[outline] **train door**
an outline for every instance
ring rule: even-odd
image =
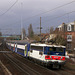
[[[11,42],[10,44],[10,48],[9,48],[11,51]]]
[[[25,44],[24,56],[26,56],[27,52],[27,44]]]
[[[15,52],[17,52],[17,44],[16,42]]]
[[[13,45],[13,52],[15,52],[15,42]]]
[[[26,56],[29,56],[30,44],[27,44],[27,52]]]
[[[24,55],[27,57],[28,56],[29,56],[30,44],[26,44],[25,47]]]

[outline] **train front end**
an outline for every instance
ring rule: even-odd
[[[54,46],[50,47],[48,46],[44,48],[45,59],[47,66],[51,66],[53,68],[61,68],[62,65],[64,65],[66,60],[65,59],[65,46]]]

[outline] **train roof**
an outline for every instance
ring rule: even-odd
[[[35,43],[31,43],[31,46],[36,46],[47,47],[45,46],[50,47],[58,47],[67,48],[65,46],[59,45],[51,45],[47,44]]]

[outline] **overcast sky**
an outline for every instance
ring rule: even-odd
[[[66,23],[71,22],[75,20],[75,12],[74,12],[70,14],[65,15],[61,17],[58,16],[60,16],[67,13],[74,11],[75,11],[75,2],[72,3],[64,6],[57,9],[55,9],[54,8],[58,7],[71,2],[74,1],[75,1],[75,0],[17,0],[19,1],[15,0],[0,0],[0,31],[2,31],[4,35],[5,34],[20,34],[21,32],[21,27],[22,27],[24,27],[26,31],[27,32],[29,24],[32,24],[33,28],[35,33],[39,33],[39,29],[36,28],[40,26],[40,16],[41,18],[41,22],[42,28],[43,26],[42,32],[47,33],[51,26],[56,27],[64,22]],[[22,26],[21,25],[21,15],[22,17]],[[16,3],[14,6],[13,4],[16,2]],[[55,18],[58,17],[60,18]],[[53,11],[52,8],[53,9],[54,9]],[[50,11],[51,9],[52,11]]]

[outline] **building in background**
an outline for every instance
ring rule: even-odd
[[[49,39],[50,40],[56,37],[58,35],[56,34],[50,34]]]
[[[58,27],[59,31],[60,31],[64,32],[64,36],[67,41],[67,43],[66,47],[69,52],[73,52],[75,47],[75,20],[74,22],[68,23],[63,23],[59,26]]]

